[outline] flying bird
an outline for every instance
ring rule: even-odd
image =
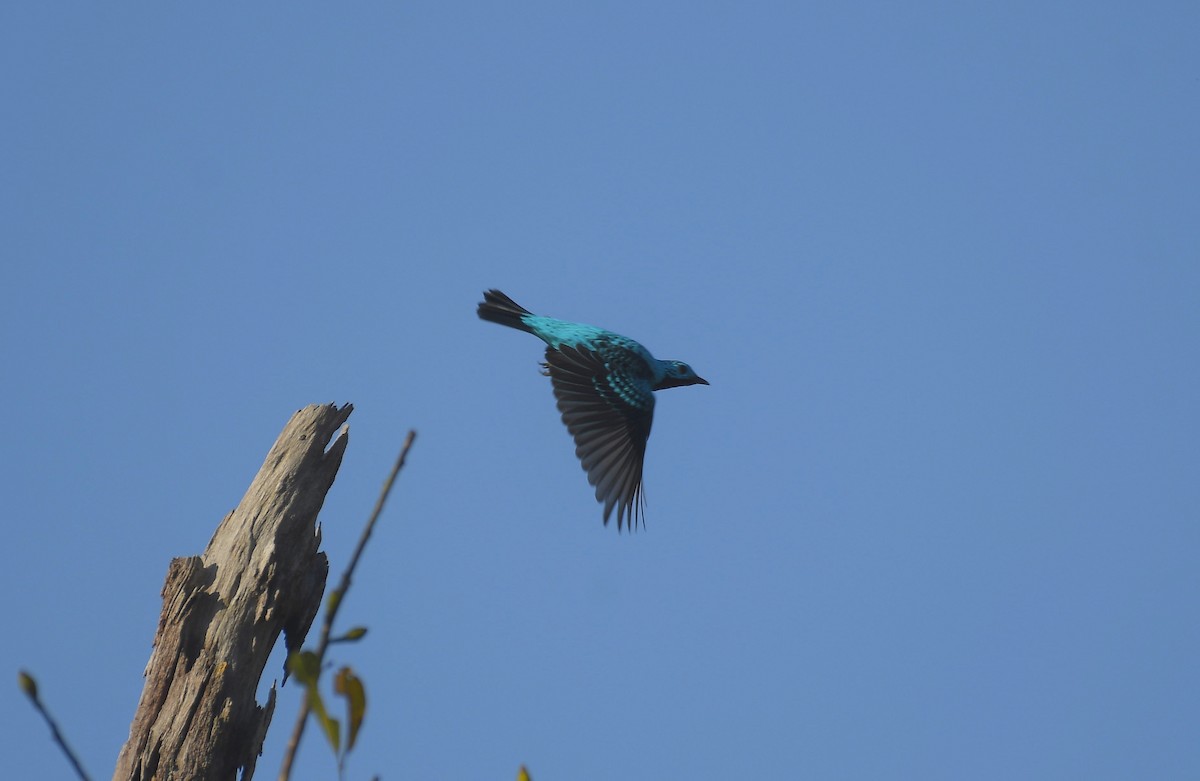
[[[547,342],[544,369],[550,378],[561,416],[576,445],[576,453],[599,502],[603,503],[605,526],[615,507],[619,531],[626,522],[633,528],[644,523],[642,481],[644,455],[652,423],[655,400],[652,391],[696,384],[710,384],[681,361],[655,359],[646,348],[634,340],[594,326],[535,315],[498,290],[486,290],[477,311],[481,319],[531,333]]]

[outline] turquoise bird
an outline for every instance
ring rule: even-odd
[[[544,368],[551,380],[561,416],[576,444],[576,453],[604,510],[603,520],[606,526],[615,507],[619,531],[626,522],[634,529],[640,522],[644,527],[642,482],[644,454],[652,423],[655,399],[651,391],[697,384],[709,385],[684,362],[656,359],[637,341],[597,327],[536,315],[521,307],[499,290],[486,290],[477,311],[480,318],[536,335],[547,343]]]

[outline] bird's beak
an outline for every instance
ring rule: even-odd
[[[706,380],[698,376],[696,378],[698,384],[710,385],[710,383]]]

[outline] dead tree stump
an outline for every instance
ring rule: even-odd
[[[347,430],[338,431],[352,411],[352,406],[321,405],[299,410],[284,428],[238,506],[222,521],[202,555],[172,560],[162,592],[163,606],[139,704],[114,774],[114,781],[188,780],[234,781],[239,770],[250,780],[275,706],[274,685],[263,707],[256,702],[256,690],[269,655],[282,630],[289,650],[300,647],[318,611],[328,572],[326,554],[319,552],[320,534],[315,521],[339,468],[348,440]]]

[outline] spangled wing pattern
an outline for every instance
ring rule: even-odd
[[[643,499],[642,490],[643,459],[652,422],[654,405],[650,367],[637,355],[625,350],[605,350],[602,342],[596,350],[564,345],[546,350],[546,360],[561,416],[576,444],[576,454],[596,491],[596,498],[604,504],[604,523],[616,508],[618,529],[628,522],[633,527],[642,522]]]

